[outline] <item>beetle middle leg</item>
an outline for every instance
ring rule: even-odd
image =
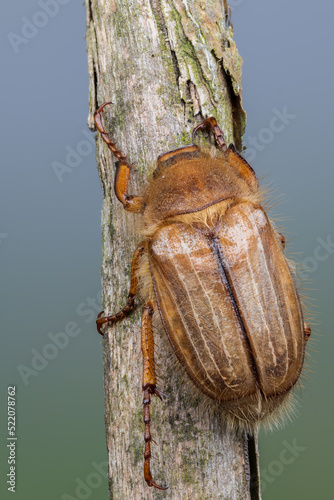
[[[311,334],[311,329],[309,325],[305,322],[304,323],[304,335],[305,343],[307,342]]]
[[[138,268],[140,259],[144,252],[146,248],[146,243],[142,242],[137,248],[133,256],[131,270],[131,279],[130,290],[128,296],[127,302],[125,306],[122,310],[117,313],[113,315],[103,317],[104,311],[101,311],[98,316],[96,322],[98,332],[102,335],[104,335],[101,329],[102,325],[106,323],[112,324],[119,321],[123,319],[134,309],[135,305],[135,297],[138,292]]]
[[[144,477],[148,486],[153,486],[161,490],[166,490],[167,487],[158,486],[153,479],[150,468],[151,450],[151,443],[152,439],[150,431],[150,411],[151,395],[157,395],[161,400],[161,393],[156,387],[154,352],[154,340],[152,324],[153,307],[151,302],[147,302],[143,308],[141,328],[141,343],[143,358],[143,386],[144,396],[143,400],[145,429],[144,434],[145,443],[144,462]]]
[[[284,235],[282,233],[278,233],[278,236],[281,243],[283,249],[285,249],[286,244],[286,240]]]
[[[132,166],[128,162],[126,157],[122,155],[121,151],[117,149],[116,145],[112,141],[109,135],[105,130],[102,123],[102,114],[103,108],[107,105],[112,103],[110,102],[106,102],[98,108],[94,115],[95,124],[98,130],[101,134],[102,138],[110,150],[118,160],[118,164],[116,172],[115,183],[115,193],[117,197],[123,205],[124,209],[131,212],[140,213],[143,198],[135,195],[129,195],[127,191],[130,173]]]

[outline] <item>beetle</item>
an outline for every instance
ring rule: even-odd
[[[311,332],[310,327],[304,322],[301,304],[289,264],[284,255],[285,239],[272,225],[261,205],[261,196],[255,171],[232,145],[227,147],[222,131],[213,117],[208,118],[194,129],[193,137],[200,129],[213,132],[220,156],[213,157],[195,144],[183,147],[158,156],[156,169],[143,196],[128,195],[128,185],[131,166],[112,141],[102,125],[102,111],[108,102],[99,107],[94,116],[96,126],[107,146],[118,160],[115,182],[115,193],[125,210],[141,214],[144,220],[144,240],[135,251],[132,262],[130,290],[126,306],[115,315],[103,316],[104,310],[97,317],[97,330],[102,334],[102,326],[121,320],[135,308],[135,297],[140,294],[144,301],[141,325],[141,343],[143,359],[143,403],[145,430],[144,477],[148,486],[165,489],[154,482],[150,468],[151,451],[150,414],[151,395],[162,396],[156,385],[152,315],[156,310],[178,360],[194,384],[207,396],[222,406],[232,426],[252,432],[259,423],[268,421],[288,405],[290,391],[297,382],[303,366],[305,346]]]

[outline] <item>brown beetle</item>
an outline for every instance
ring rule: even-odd
[[[290,268],[283,253],[284,237],[275,231],[262,208],[256,175],[250,166],[236,151],[233,145],[226,146],[222,132],[213,117],[207,119],[194,130],[209,129],[214,133],[221,155],[215,159],[193,144],[159,156],[157,168],[143,196],[132,196],[127,193],[128,183],[131,166],[117,148],[103,128],[101,116],[105,103],[95,112],[95,123],[105,142],[118,160],[115,184],[116,195],[126,210],[143,214],[145,239],[136,250],[132,262],[131,285],[127,303],[123,310],[113,316],[103,317],[103,310],[97,318],[97,327],[100,334],[103,324],[122,320],[134,307],[138,293],[144,300],[141,331],[142,337],[145,439],[144,476],[148,485],[163,489],[154,482],[150,470],[151,444],[149,404],[152,395],[162,396],[156,387],[152,317],[154,310],[158,311],[162,326],[180,363],[196,386],[206,395],[222,405],[232,425],[250,432],[261,422],[267,421],[288,403],[290,390],[297,382],[303,365],[305,344],[310,334],[310,329],[303,320],[301,305]]]

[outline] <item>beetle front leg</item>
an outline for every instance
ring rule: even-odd
[[[106,102],[98,108],[94,115],[95,124],[98,130],[101,134],[102,138],[119,162],[117,167],[115,181],[115,193],[117,197],[123,205],[124,209],[131,212],[140,213],[142,202],[142,198],[134,195],[128,195],[128,185],[130,173],[132,166],[128,162],[126,157],[122,155],[121,151],[119,151],[104,128],[102,122],[102,111],[105,106],[112,103],[110,102]]]
[[[226,151],[227,150],[227,146],[225,142],[224,136],[222,131],[218,125],[216,119],[213,117],[209,117],[203,122],[196,127],[193,132],[193,140],[197,131],[201,129],[201,130],[206,129],[211,129],[215,136],[216,141],[220,150],[222,151]]]
[[[161,393],[156,388],[155,366],[154,355],[154,340],[152,324],[152,316],[154,311],[151,302],[147,302],[143,308],[141,328],[141,343],[143,358],[143,386],[144,396],[143,400],[145,429],[144,434],[145,443],[144,462],[144,477],[147,485],[151,487],[153,486],[161,490],[165,490],[168,488],[159,486],[153,480],[150,468],[151,450],[151,443],[152,439],[150,431],[150,411],[151,395],[157,395],[161,400]]]
[[[144,252],[146,248],[146,242],[142,242],[137,248],[133,256],[131,268],[131,279],[130,290],[128,296],[127,302],[124,308],[116,314],[104,317],[103,318],[104,311],[101,311],[98,316],[96,322],[98,332],[103,336],[104,335],[101,329],[102,325],[106,323],[112,324],[119,321],[123,319],[134,309],[135,305],[135,297],[138,292],[138,275],[137,277],[139,263],[140,259]]]

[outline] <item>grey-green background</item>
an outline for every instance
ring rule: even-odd
[[[2,2],[1,42],[1,138],[2,142],[0,247],[2,296],[1,363],[1,474],[0,497],[6,499],[14,495],[7,492],[6,403],[8,384],[17,386],[17,500],[107,499],[107,480],[95,467],[105,461],[103,379],[101,341],[95,330],[94,318],[99,305],[101,247],[100,240],[101,193],[95,162],[93,138],[86,125],[88,90],[87,64],[85,45],[85,11],[81,1],[59,0],[58,11],[43,17],[36,13],[43,10],[37,0],[15,0]],[[291,252],[298,253],[298,260],[307,265],[308,295],[312,298],[315,314],[312,354],[298,417],[282,430],[260,435],[261,463],[265,499],[333,499],[333,338],[332,331],[334,250],[333,201],[332,117],[333,113],[333,28],[334,4],[329,0],[319,1],[316,5],[309,0],[267,2],[261,1],[231,0],[235,37],[244,62],[244,103],[248,116],[245,145],[256,142],[255,150],[247,152],[254,168],[274,189],[274,198],[280,202],[273,212],[282,216]],[[46,346],[52,342],[50,336],[70,328],[74,321],[81,332],[70,338],[66,347],[57,351]],[[54,161],[66,165],[66,154],[70,149],[79,150],[75,168],[63,174],[61,183],[54,172]],[[40,363],[37,370],[22,376],[23,370],[32,369],[33,356],[44,350],[51,359]],[[290,117],[279,132],[273,124],[273,116],[285,108]],[[25,18],[40,25],[36,30],[25,28]]]

